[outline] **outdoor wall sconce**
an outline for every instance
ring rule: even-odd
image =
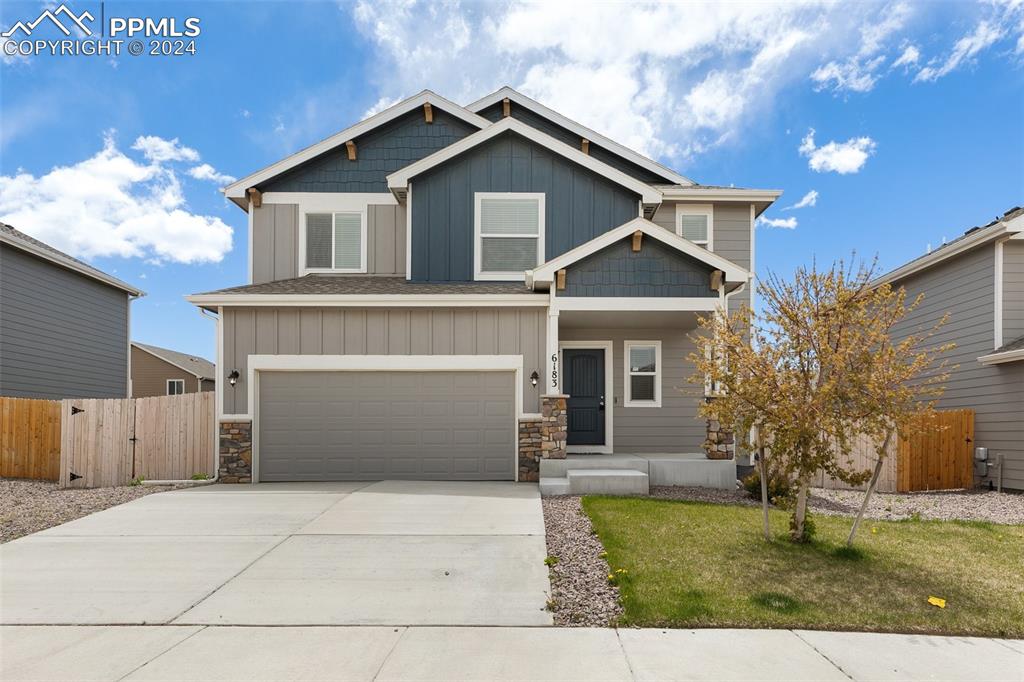
[[[228,376],[229,384],[233,387],[235,386],[240,375],[237,369],[233,369]]]
[[[537,371],[533,371],[530,377],[530,381],[532,386],[537,387],[539,379],[539,375]]]

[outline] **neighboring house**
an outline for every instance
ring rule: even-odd
[[[131,397],[135,398],[183,394],[214,390],[216,371],[214,364],[207,359],[155,346],[132,342],[131,347]]]
[[[701,458],[708,426],[695,416],[704,388],[687,382],[697,316],[751,300],[755,220],[782,192],[700,185],[506,87],[464,108],[427,90],[231,185],[224,193],[249,215],[249,284],[189,297],[194,304],[218,314],[217,359],[222,480],[380,479],[384,478],[537,480],[538,459],[570,453],[694,453]]]
[[[0,396],[55,399],[127,397],[129,392],[129,325],[131,301],[145,294],[141,291],[5,224],[0,223]]]
[[[939,409],[973,409],[975,413],[974,446],[987,447],[994,463],[996,453],[1003,456],[1003,485],[1024,490],[1024,208],[1015,208],[988,225],[972,228],[955,240],[888,273],[876,281],[906,287],[908,302],[924,293],[922,304],[897,328],[897,332],[908,333],[930,329],[948,312],[948,321],[933,340],[937,344],[955,342],[956,348],[945,356],[953,367],[943,396],[937,405]],[[995,479],[996,472],[991,468],[988,480]]]

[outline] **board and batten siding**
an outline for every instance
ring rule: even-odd
[[[214,390],[214,382],[209,380],[203,380],[201,387],[199,378],[179,367],[157,357],[145,351],[133,346],[131,352],[132,398],[167,396],[167,380],[183,380],[185,393]]]
[[[412,279],[416,281],[470,281],[474,279],[474,226],[475,192],[528,192],[545,194],[545,260],[549,260],[638,216],[640,197],[633,192],[537,144],[511,132],[507,132],[413,178],[412,183],[412,238],[416,246],[412,253]]]
[[[259,208],[253,208],[253,235],[252,240],[253,284],[292,278],[299,276],[299,238],[298,233],[300,222],[298,204],[273,204],[265,203]],[[406,210],[404,205],[368,205],[367,210],[367,275],[404,276],[406,260]]]
[[[543,374],[546,330],[546,308],[471,308],[224,308],[223,313],[223,373],[238,369],[240,376],[235,388],[225,383],[223,414],[248,414],[250,408],[247,404],[248,356],[252,354],[292,355],[523,355],[523,412],[538,413],[540,389],[531,385],[529,377],[533,371]]]
[[[606,401],[613,409],[613,445],[615,453],[702,453],[706,432],[705,422],[697,416],[698,405],[703,399],[703,385],[691,384],[686,380],[694,373],[694,366],[687,358],[696,348],[688,336],[692,329],[644,328],[561,328],[559,334],[560,341],[611,341],[613,346],[613,399]],[[661,407],[624,407],[624,344],[625,340],[662,340]]]
[[[55,399],[74,398],[125,398],[128,390],[128,293],[0,243],[0,396]]]
[[[1003,343],[1007,343],[1024,336],[1024,241],[1016,240],[1010,240],[1003,242]]]
[[[905,286],[909,301],[922,293],[926,296],[919,306],[893,330],[897,339],[929,329],[948,312],[948,322],[928,344],[956,343],[956,348],[944,356],[952,366],[944,395],[938,402],[938,409],[975,409],[975,446],[989,447],[991,455],[1002,453],[1005,459],[1003,483],[1007,487],[1024,489],[1024,362],[984,366],[976,358],[992,352],[994,341],[994,245],[987,244],[899,281],[893,286]]]

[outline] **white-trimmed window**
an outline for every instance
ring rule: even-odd
[[[661,407],[661,383],[662,365],[660,341],[624,341],[625,394],[624,407]]]
[[[366,212],[348,211],[344,212],[310,211],[304,213],[300,245],[302,269],[302,274],[321,272],[366,273]]]
[[[493,193],[477,192],[475,196],[474,230],[475,234],[474,245],[475,280],[525,280],[525,270],[533,269],[544,262],[544,224],[545,202],[543,193]]]
[[[676,231],[678,235],[709,250],[713,250],[713,220],[714,216],[713,205],[709,204],[686,204],[678,203],[676,207]]]
[[[180,395],[184,394],[184,380],[180,379],[168,379],[166,382],[166,395]]]

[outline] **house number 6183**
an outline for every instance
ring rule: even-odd
[[[558,354],[552,354],[551,359],[552,363],[551,380],[551,388],[558,389]]]

